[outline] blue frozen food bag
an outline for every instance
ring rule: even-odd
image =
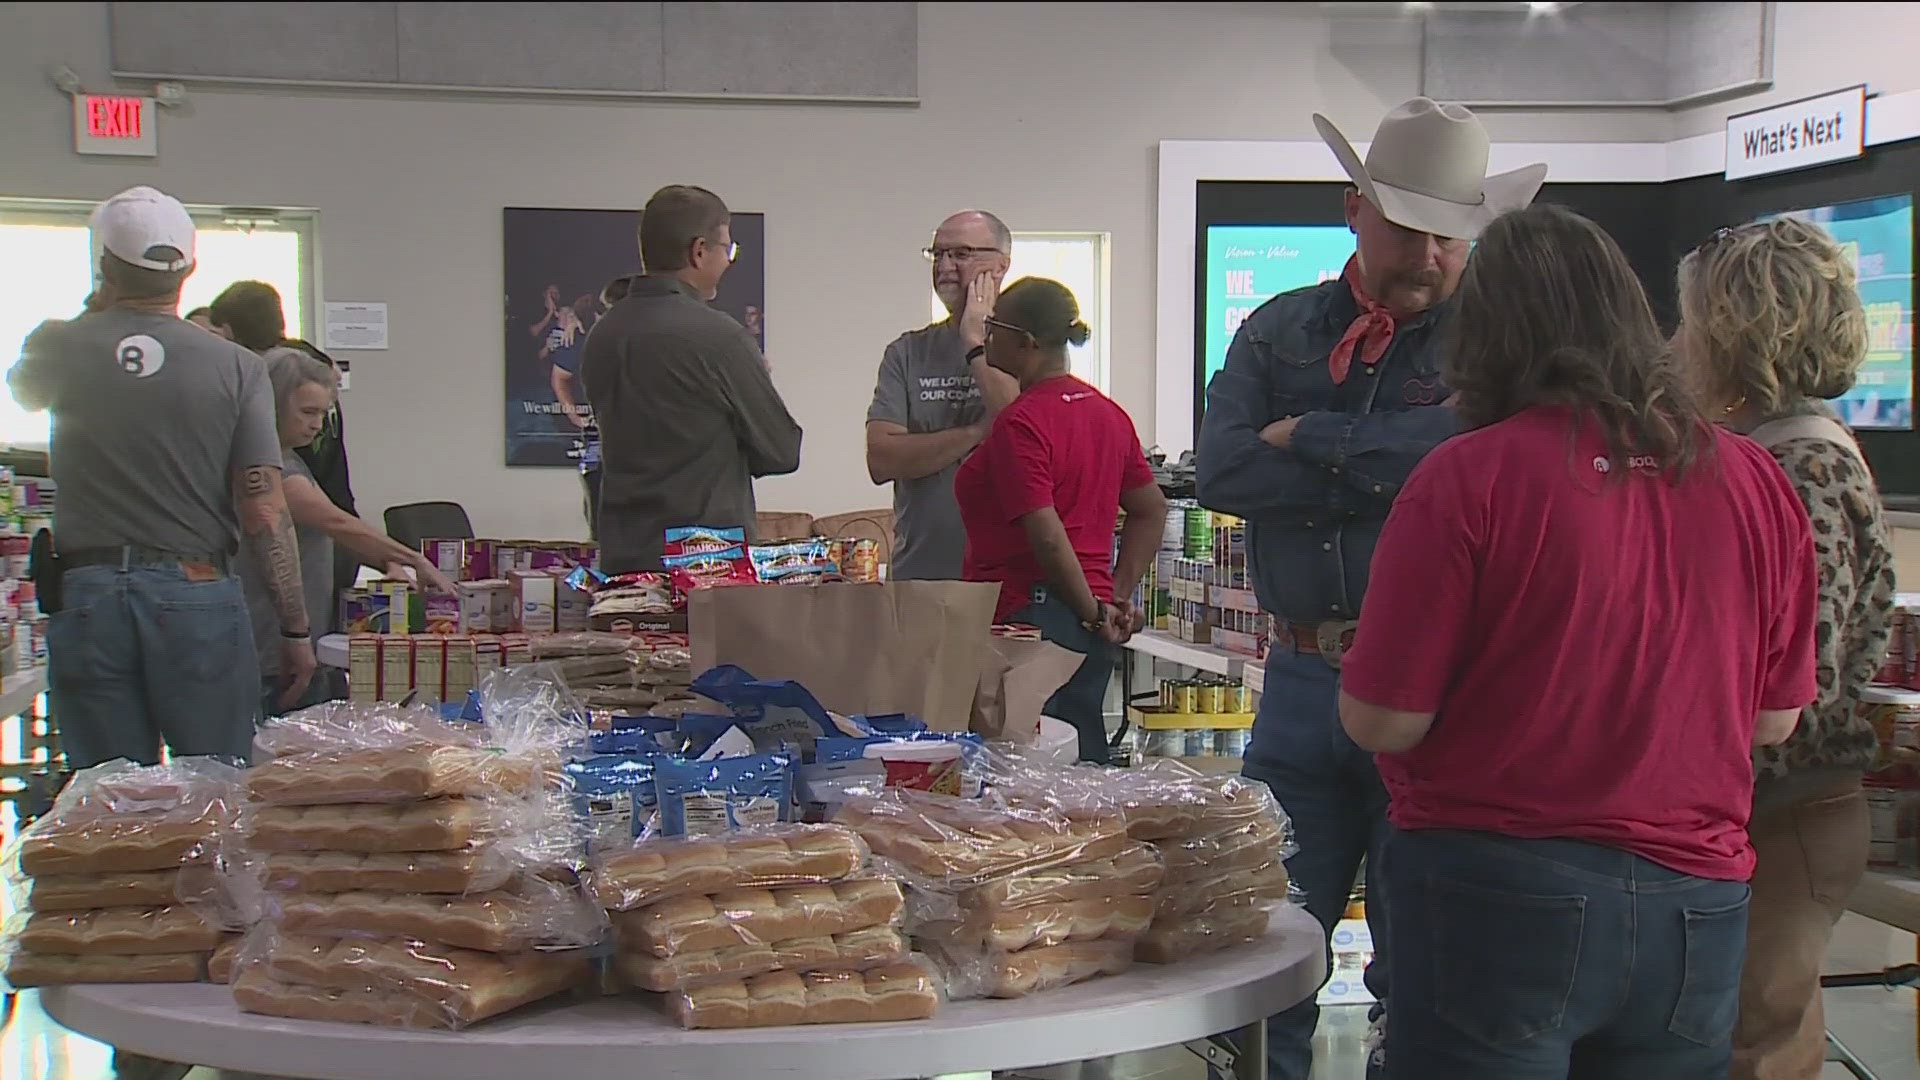
[[[792,820],[792,760],[783,754],[758,754],[700,762],[663,759],[656,764],[654,777],[662,835],[704,837]]]

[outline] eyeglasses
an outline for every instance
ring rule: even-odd
[[[729,263],[737,261],[741,248],[737,240],[727,244],[724,250],[727,259]],[[718,242],[711,238],[703,238],[710,248],[719,248]]]
[[[930,246],[923,249],[921,253],[928,262],[937,264],[944,259],[959,263],[963,263],[978,257],[1004,254],[1000,249],[992,248],[965,246],[939,247]]]
[[[1005,330],[1022,335],[1032,340],[1036,340],[1031,332],[1024,328],[989,317],[984,320],[988,338],[995,329]]]

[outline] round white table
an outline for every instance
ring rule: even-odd
[[[551,1076],[587,1079],[646,1076],[650,1080],[780,1077],[784,1080],[884,1080],[1040,1066],[1155,1048],[1247,1028],[1239,1075],[1265,1076],[1263,1019],[1312,995],[1325,977],[1323,931],[1303,909],[1280,909],[1262,942],[1169,965],[1138,965],[1128,972],[1017,1000],[949,1002],[931,1020],[888,1024],[822,1025],[686,1032],[648,1003],[628,998],[536,1005],[455,1033],[290,1020],[240,1013],[224,987],[198,984],[67,986],[42,990],[43,1006],[60,1024],[119,1048],[171,1061],[314,1080],[381,1080],[409,1076],[496,1080]]]
[[[344,670],[349,665],[349,634],[335,633],[319,636],[314,641],[317,662],[323,665]]]

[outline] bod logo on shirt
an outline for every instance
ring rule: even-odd
[[[1403,387],[1403,398],[1408,405],[1437,405],[1442,399],[1440,379],[1438,375],[1416,376],[1406,381]]]
[[[115,347],[115,359],[122,371],[137,378],[145,378],[158,372],[165,363],[165,350],[161,343],[149,335],[137,334],[122,339]]]

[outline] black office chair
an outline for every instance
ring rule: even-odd
[[[384,513],[384,522],[387,532],[392,538],[418,551],[422,540],[430,538],[473,538],[475,534],[465,510],[460,504],[448,501],[430,501],[388,507]]]

